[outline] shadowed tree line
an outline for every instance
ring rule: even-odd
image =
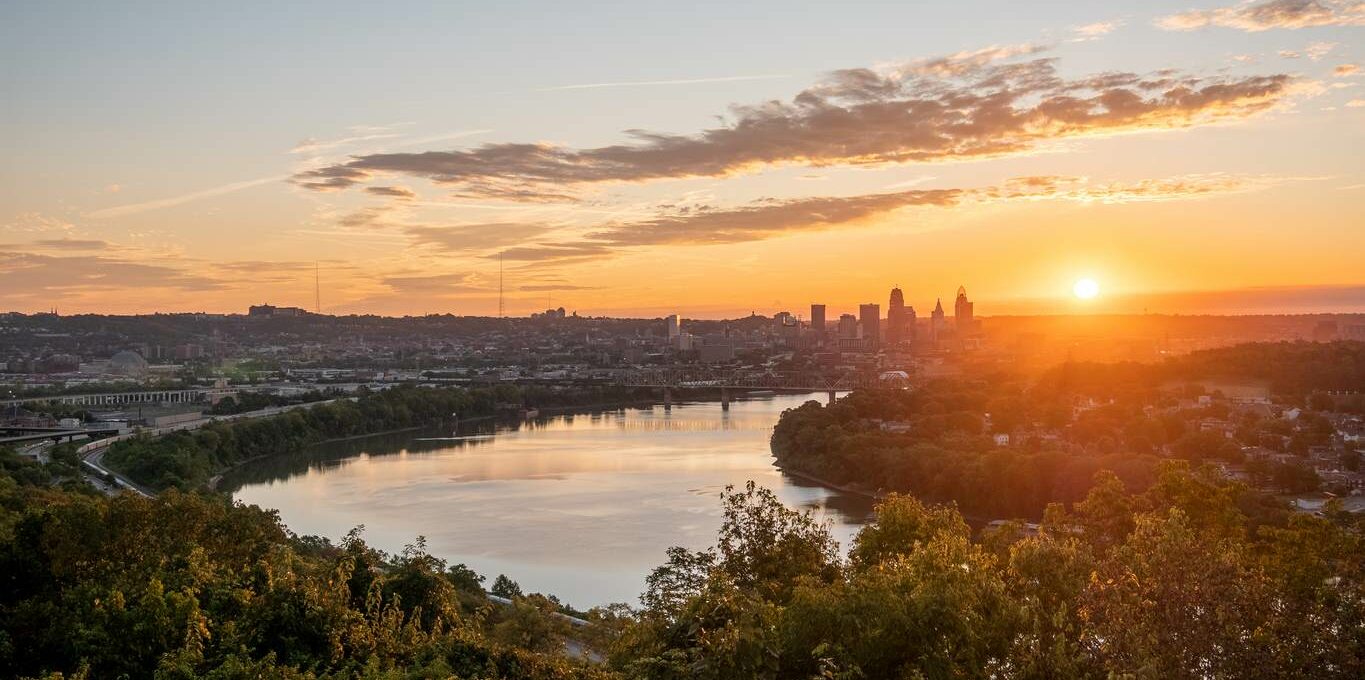
[[[437,424],[458,415],[459,419],[492,416],[506,406],[559,407],[635,402],[648,398],[648,393],[639,389],[606,387],[553,388],[518,386],[502,386],[483,388],[428,388],[401,386],[327,404],[298,409],[279,415],[243,421],[213,423],[194,431],[173,433],[159,437],[141,437],[113,444],[103,458],[109,465],[140,483],[157,490],[175,488],[184,490],[202,487],[214,474],[234,465],[254,458],[293,452],[323,441]]]

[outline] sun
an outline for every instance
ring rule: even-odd
[[[1083,278],[1076,281],[1073,286],[1073,294],[1078,298],[1084,300],[1092,299],[1098,296],[1100,289],[1098,282],[1090,278]]]

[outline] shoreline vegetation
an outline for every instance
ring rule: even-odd
[[[563,412],[603,410],[655,403],[644,388],[578,387],[559,389],[529,386],[425,388],[401,386],[362,395],[355,400],[338,401],[253,420],[209,424],[197,430],[171,433],[157,437],[136,437],[112,444],[102,458],[108,467],[153,490],[210,488],[210,484],[234,468],[248,462],[299,450],[322,443],[427,427],[449,422],[452,415],[464,422],[518,414],[523,409]]]
[[[511,419],[510,415],[490,414],[458,418],[452,421],[440,420],[435,422],[375,432],[370,432],[326,439],[308,444],[305,448],[406,432],[420,431],[447,423],[457,427],[461,424],[469,424],[502,419]],[[658,404],[658,400],[648,399],[634,399],[616,402],[604,402],[591,404],[555,406],[536,409],[543,415],[572,415],[602,413],[616,410],[632,408],[648,408]],[[225,476],[251,463],[267,459],[282,453],[280,451],[258,455],[246,460],[239,461],[226,468],[217,471],[205,484],[205,488],[210,491],[218,491],[217,487]]]

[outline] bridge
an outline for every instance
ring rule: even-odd
[[[63,394],[6,400],[0,401],[0,407],[19,404],[34,403],[51,403],[84,406],[115,406],[145,404],[157,404],[215,402],[221,398],[238,394],[239,388],[197,388],[192,389],[117,392],[86,394]]]
[[[772,371],[721,369],[705,367],[661,367],[622,370],[602,369],[577,377],[533,377],[505,379],[492,383],[606,385],[628,387],[662,389],[665,408],[670,408],[674,389],[697,388],[719,389],[722,409],[729,410],[731,391],[750,391],[827,392],[832,400],[836,392],[870,388],[886,388],[897,389],[909,387],[908,378],[900,372],[880,373],[861,371]]]
[[[53,427],[5,426],[0,428],[0,445],[51,440],[55,442],[69,441],[81,437],[100,438],[119,434],[120,430],[118,426],[96,426],[76,428]]]

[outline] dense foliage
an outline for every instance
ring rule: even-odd
[[[452,567],[426,553],[420,541],[399,555],[390,557],[367,548],[355,531],[341,546],[291,536],[272,513],[211,497],[169,492],[154,500],[127,494],[112,498],[20,482],[8,462],[0,476],[0,677],[37,677],[56,672],[82,678],[525,678],[542,679],[597,678],[606,674],[551,653],[563,646],[562,630],[537,599],[522,599],[512,611],[488,604],[476,575],[459,565]],[[535,651],[515,641],[534,639]]]
[[[193,489],[204,485],[213,475],[233,465],[262,456],[292,452],[323,441],[435,424],[447,419],[491,416],[501,408],[529,405],[541,407],[618,403],[640,398],[638,391],[622,388],[576,388],[558,389],[509,386],[467,389],[457,388],[435,389],[403,386],[369,394],[354,399],[294,410],[281,415],[245,421],[214,423],[195,431],[174,433],[159,437],[141,437],[113,444],[104,459],[109,466],[154,489]]]
[[[1010,525],[973,543],[970,530],[954,508],[926,506],[909,496],[891,496],[878,507],[877,520],[857,534],[847,560],[838,558],[825,527],[781,505],[771,493],[753,487],[725,495],[726,516],[717,548],[697,553],[676,548],[650,578],[644,609],[619,640],[611,661],[628,678],[647,680],[862,678],[1359,678],[1365,671],[1365,546],[1357,529],[1331,510],[1327,518],[1298,515],[1259,527],[1237,505],[1245,491],[1204,471],[1192,473],[1182,464],[1167,462],[1147,492],[1130,495],[1117,478],[1104,472],[1087,498],[1070,512],[1054,504],[1036,535]]]
[[[986,519],[1001,517],[1040,517],[1048,502],[1073,502],[1085,497],[1096,472],[1105,469],[1117,472],[1125,481],[1139,488],[1151,483],[1154,456],[1128,454],[1107,443],[1085,452],[1055,441],[1032,440],[1013,447],[996,446],[981,415],[990,410],[998,426],[1010,404],[992,404],[1002,390],[945,381],[914,391],[856,392],[826,407],[812,401],[783,414],[772,436],[772,449],[783,468],[840,485],[852,485],[868,491],[899,491],[938,501],[955,501],[965,514]],[[887,431],[876,426],[877,422],[902,423],[909,431]]]
[[[1259,487],[1293,493],[1316,490],[1321,482],[1306,460],[1311,449],[1329,445],[1335,429],[1327,417],[1311,408],[1345,414],[1359,409],[1360,395],[1302,391],[1347,385],[1358,392],[1365,382],[1361,369],[1365,342],[1254,344],[1201,352],[1157,365],[1066,363],[1032,380],[1010,375],[971,375],[927,381],[914,390],[858,391],[826,407],[813,401],[784,413],[772,436],[772,449],[783,469],[866,491],[907,492],[928,500],[956,502],[965,514],[981,519],[1020,517],[1039,519],[1049,502],[1076,502],[1085,496],[1097,471],[1110,469],[1132,488],[1141,490],[1152,482],[1154,464],[1163,457],[1199,462],[1212,461],[1240,465]],[[1218,397],[1198,381],[1248,384],[1269,381],[1280,403],[1303,407],[1293,420],[1275,416],[1268,407],[1256,408]],[[1348,450],[1341,461],[1346,469],[1358,469],[1359,461]],[[1247,460],[1243,450],[1257,450],[1263,457]]]

